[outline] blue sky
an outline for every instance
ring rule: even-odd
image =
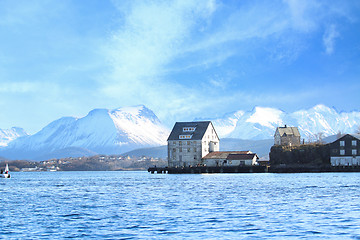
[[[1,0],[0,8],[0,128],[22,127],[30,133],[35,133],[52,121],[63,116],[81,117],[94,108],[105,108],[112,109],[124,106],[143,104],[152,109],[165,124],[171,127],[174,121],[188,121],[198,117],[217,117],[236,110],[250,110],[255,106],[274,107],[289,112],[312,107],[319,103],[334,107],[339,110],[349,111],[360,108],[360,1],[321,1],[311,0],[255,1],[225,1],[213,0],[193,1],[181,0],[177,1],[71,0],[38,0]]]

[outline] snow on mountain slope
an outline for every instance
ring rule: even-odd
[[[166,141],[169,134],[169,130],[164,127],[156,116],[152,111],[142,106],[131,108],[130,107],[113,110],[110,115],[113,121],[118,132],[123,132],[127,137],[127,139],[134,143],[146,145],[164,145],[168,143]],[[120,145],[122,144],[120,136],[118,139]]]
[[[281,111],[276,109],[270,108],[255,107],[255,109],[251,115],[246,121],[246,122],[253,123],[257,123],[261,125],[261,126],[273,128],[275,124],[276,125],[282,125],[282,120],[281,118],[284,113]]]
[[[223,118],[219,119],[214,119],[212,120],[214,125],[216,125],[216,130],[219,136],[225,136],[230,134],[235,130],[238,120],[243,116],[245,112],[243,111],[239,111],[235,112],[226,114]],[[200,118],[199,121],[201,120]]]
[[[9,144],[8,143],[20,137],[26,136],[28,135],[23,128],[13,127],[10,129],[0,129],[0,147],[5,147]]]
[[[277,109],[271,108],[256,107],[250,112],[239,111],[232,113],[227,114],[222,118],[212,120],[218,135],[222,138],[226,137],[227,138],[254,139],[258,140],[261,139],[270,139],[269,135],[273,135],[273,129],[277,126],[284,124],[282,118],[284,117],[285,113]]]
[[[61,118],[53,122],[34,135],[21,138],[9,143],[9,146],[0,151],[0,155],[10,158],[23,158],[34,159],[38,156],[42,155],[46,155],[50,156],[52,152],[58,152],[62,149],[85,149],[89,151],[104,154],[117,154],[134,149],[142,147],[150,147],[154,146],[165,145],[169,133],[168,129],[164,127],[153,112],[144,106],[136,106],[116,109],[112,111],[105,109],[97,109],[93,110],[86,116],[82,118],[67,117]]]
[[[302,110],[291,113],[287,113],[274,108],[270,108],[256,107],[251,111],[246,112],[240,111],[243,114],[226,114],[223,118],[211,119],[220,138],[230,138],[251,139],[256,140],[273,138],[276,128],[276,127],[285,125],[292,126],[298,126],[302,137],[307,141],[313,141],[316,139],[315,134],[322,133],[326,136],[337,134],[339,131],[343,133],[354,133],[360,125],[360,112],[339,112],[334,109],[321,104],[307,110]]]
[[[295,119],[297,119],[297,124],[301,133],[306,139],[311,140],[315,140],[315,134],[322,133],[326,136],[337,134],[338,132],[347,133],[354,133],[360,124],[360,112],[352,112],[348,113],[344,112],[338,113],[334,108],[330,108],[326,106],[322,105],[318,105],[308,110],[303,110],[292,113],[291,116]]]
[[[61,144],[61,142],[55,140],[61,133],[67,131],[68,126],[75,122],[78,119],[71,117],[63,117],[51,123],[45,127],[40,131],[34,135],[32,135],[17,139],[9,143],[8,147],[5,148],[5,150],[11,150],[18,151],[23,149],[27,151],[36,151],[43,148],[47,146],[49,150],[55,149],[55,146],[51,146],[53,142],[56,141],[56,144]]]

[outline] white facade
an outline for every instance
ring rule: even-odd
[[[202,140],[201,138],[202,144],[201,148],[202,150],[202,154],[201,158],[207,154],[211,151],[219,151],[219,139],[212,124],[210,124],[205,133],[203,136]]]
[[[332,157],[330,158],[331,166],[360,166],[360,156],[342,156],[338,157]]]
[[[195,166],[202,163],[201,162],[202,157],[209,153],[211,151],[219,151],[219,139],[213,126],[211,122],[207,121],[208,122],[182,122],[176,123],[169,137],[168,142],[168,167],[184,167]]]
[[[189,165],[193,166],[197,164],[201,161],[202,155],[202,141],[200,140],[179,140],[177,141],[173,140],[169,140],[168,143],[168,166],[171,167],[182,167],[189,166]]]
[[[248,166],[257,165],[257,159],[255,155],[252,159],[238,160],[233,160],[219,159],[204,159],[204,164],[207,166]]]
[[[228,160],[227,163],[228,166],[246,166],[257,165],[257,158],[255,155],[252,159],[240,160]]]
[[[224,160],[226,159],[218,158],[212,158],[210,159],[203,159],[203,164],[206,166],[223,166],[224,164]]]
[[[257,155],[256,154],[249,151],[220,151],[216,152],[212,152],[203,157],[203,163],[204,165],[213,167],[214,166],[248,166],[257,165],[257,159],[259,159]]]

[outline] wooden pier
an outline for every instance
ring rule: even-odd
[[[198,166],[194,167],[160,167],[162,168],[156,167],[150,167],[147,171],[153,174],[155,173],[160,174],[196,174],[217,173],[263,173],[267,172],[268,167],[264,166],[219,166],[213,167],[201,166]]]
[[[201,166],[196,167],[150,167],[147,171],[153,174],[155,173],[160,174],[187,174],[226,173],[267,173],[265,172],[274,173],[308,173],[331,172],[360,172],[360,166],[355,167],[353,166],[343,167],[321,166],[323,167],[305,166],[277,166],[273,167],[263,166],[221,166],[213,167]]]

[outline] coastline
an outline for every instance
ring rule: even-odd
[[[360,167],[339,167],[323,166],[319,167],[315,166],[275,166],[271,167],[263,166],[220,166],[214,167],[199,166],[195,167],[152,167],[148,168],[148,172],[152,174],[156,173],[159,174],[187,174],[224,173],[307,173],[336,172],[360,172]]]

